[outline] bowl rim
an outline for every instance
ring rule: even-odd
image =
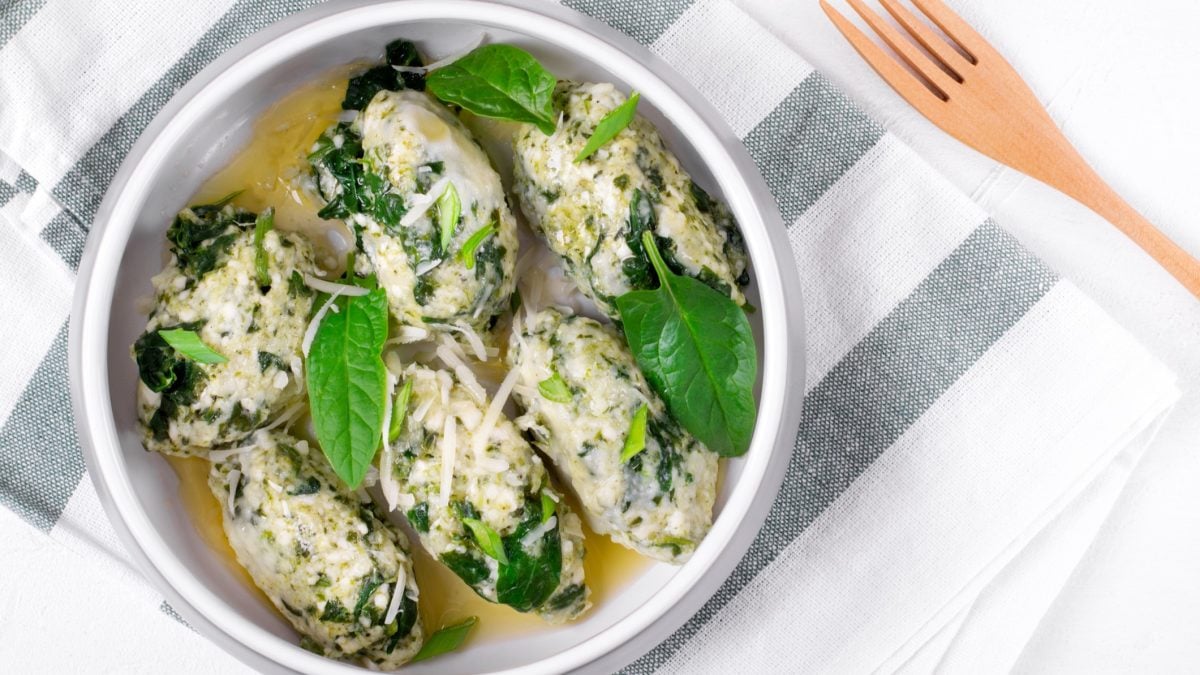
[[[373,26],[416,21],[445,21],[497,27],[552,43],[638,83],[642,94],[677,127],[707,165],[741,225],[754,269],[762,310],[762,385],[757,423],[740,480],[707,536],[690,559],[665,584],[621,620],[575,646],[534,663],[504,672],[533,673],[620,667],[670,634],[692,615],[726,579],[757,534],[780,487],[798,426],[805,369],[803,302],[788,238],[772,196],[749,154],[713,107],[673,69],[643,46],[606,25],[564,7],[526,0],[370,0],[319,5],[266,27],[225,52],[189,81],[159,112],[124,159],[99,208],[79,268],[69,331],[69,367],[76,424],[88,471],[112,525],[144,573],[191,624],[231,654],[253,667],[325,672],[361,672],[359,667],[310,654],[246,619],[190,575],[184,562],[166,545],[147,516],[127,473],[109,394],[108,339],[113,292],[123,251],[152,181],[165,157],[202,113],[258,75],[318,43]],[[622,649],[637,641],[641,650]]]

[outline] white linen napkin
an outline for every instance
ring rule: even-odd
[[[801,58],[727,0],[566,0],[566,4],[621,29],[681,72],[720,111],[757,161],[780,206],[805,289],[810,353],[804,418],[782,493],[749,553],[714,598],[680,631],[628,667],[629,672],[777,672],[962,669],[1001,669],[1011,664],[1104,516],[1128,470],[1177,396],[1173,376],[1090,301],[1048,269],[880,125],[859,111]],[[212,0],[173,5],[32,1],[0,8],[0,280],[0,301],[0,502],[68,549],[50,580],[36,577],[43,566],[21,566],[23,577],[0,575],[0,597],[17,597],[25,616],[17,642],[42,658],[56,658],[64,617],[37,612],[38,600],[14,591],[47,583],[101,599],[105,591],[63,572],[103,559],[121,584],[135,583],[87,480],[75,437],[66,390],[65,327],[76,267],[95,207],[123,155],[169,95],[223,50],[277,19],[312,3],[305,0]],[[179,643],[198,654],[215,648],[177,638],[175,622],[149,626],[171,610],[149,589],[119,593],[125,605],[145,604],[149,610],[109,623],[103,602],[82,604],[75,610],[97,648],[118,649],[138,634],[135,663],[179,669]],[[5,663],[38,665],[3,646]],[[0,557],[21,558],[6,536]],[[0,517],[0,535],[19,526]],[[231,661],[216,655],[196,669]]]

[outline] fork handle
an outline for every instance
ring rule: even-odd
[[[1119,196],[1090,166],[1066,139],[1061,137],[1059,152],[1053,159],[1043,156],[1046,161],[1041,172],[1031,173],[1045,182],[1078,201],[1109,221],[1154,259],[1196,297],[1200,300],[1200,261],[1176,244]]]

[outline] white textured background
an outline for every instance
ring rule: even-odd
[[[829,23],[814,0],[737,0],[738,4],[761,21],[984,207],[1021,241],[1098,302],[1179,375],[1185,396],[1139,465],[1101,532],[1041,623],[1018,665],[1025,672],[1193,672],[1200,661],[1200,370],[1200,305],[1105,221],[1065,197],[959,144],[921,117],[880,81]],[[1200,26],[1200,2],[1188,0],[946,0],[1014,64],[1084,156],[1120,194],[1195,256],[1200,256],[1200,46],[1194,31]]]
[[[1057,593],[1018,665],[1028,672],[1176,672],[1196,669],[1200,658],[1200,440],[1200,306],[1110,226],[1070,200],[975,153],[942,134],[894,95],[840,38],[813,0],[736,0],[991,213],[1028,246],[1097,301],[1180,376],[1185,397],[1139,465],[1111,515],[1064,589]],[[1007,56],[1096,169],[1149,218],[1195,254],[1200,254],[1200,139],[1200,2],[1187,0],[947,0]],[[128,574],[88,567],[5,510],[0,514],[0,660],[6,672],[233,672],[237,663],[179,624],[163,621],[150,591]],[[127,627],[115,640],[111,630],[94,631],[89,618],[102,614]],[[95,499],[89,485],[81,487],[74,500]]]

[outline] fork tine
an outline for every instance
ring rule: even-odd
[[[932,21],[966,53],[971,63],[977,64],[983,55],[998,56],[984,38],[976,32],[973,28],[954,12],[941,0],[912,0],[913,4]]]
[[[951,88],[955,83],[940,67],[934,59],[917,48],[895,28],[883,20],[881,16],[871,9],[861,0],[846,0],[849,4],[905,63],[925,79],[938,96],[944,100],[949,100]]]
[[[827,0],[819,0],[819,4],[835,26],[873,70],[910,104],[923,114],[932,119],[939,115],[937,105],[943,102],[929,87],[885,52],[844,16],[830,5]]]
[[[964,66],[972,65],[970,61],[957,51],[925,23],[919,19],[906,7],[896,0],[879,0],[882,5],[891,15],[924,49],[938,60],[943,68],[957,81],[962,83]]]

